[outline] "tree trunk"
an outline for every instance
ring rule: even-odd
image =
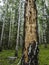
[[[11,17],[10,15],[10,20],[9,31],[9,35],[8,44],[8,48],[10,48],[10,44],[11,38]]]
[[[25,34],[24,38],[25,36],[24,43],[24,47],[23,51],[22,64],[20,65],[38,65],[38,57],[37,59],[38,51],[38,43],[37,45],[38,39],[38,38],[37,34],[38,36],[37,31],[37,14],[36,5],[34,0],[26,0],[25,5],[25,14],[24,12],[25,16],[24,18],[25,18],[24,26],[25,28],[24,33],[25,31],[24,36]]]
[[[5,22],[4,20],[2,27],[1,37],[0,44],[0,52],[2,49],[2,43],[4,31]]]
[[[18,24],[17,34],[16,45],[16,50],[15,48],[16,51],[15,56],[19,55],[18,54],[18,48],[19,42],[20,30],[20,23],[21,19],[20,21],[21,13],[21,0],[20,0],[19,9],[19,13]]]

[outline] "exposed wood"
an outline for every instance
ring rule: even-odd
[[[28,60],[27,49],[29,45],[33,40],[37,41],[36,26],[36,9],[34,9],[34,1],[32,0],[28,0],[28,2],[26,1],[27,2],[26,9],[26,17],[25,30],[25,49],[26,49],[24,53],[25,53],[25,62],[29,61]],[[35,32],[34,33],[34,31],[35,31]]]
[[[23,51],[24,57],[23,56],[24,59],[24,64],[22,65],[27,65],[27,64],[29,60],[28,57],[29,59],[28,54],[28,50],[29,46],[33,44],[34,49],[35,49],[37,41],[37,12],[35,2],[34,0],[26,0],[25,5],[25,23],[24,21],[25,25],[24,23],[25,27],[25,34],[24,32],[25,36],[25,40],[24,43],[25,41],[24,46],[24,53]],[[34,44],[34,42],[35,42],[35,43]],[[34,45],[35,45],[35,46],[34,47]],[[33,65],[34,65],[34,64],[33,63]]]

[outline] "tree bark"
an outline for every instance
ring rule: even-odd
[[[2,43],[4,31],[5,22],[4,20],[2,27],[1,37],[0,44],[0,52],[2,49]]]
[[[24,32],[24,42],[23,46],[24,44],[23,48],[24,46],[23,51],[22,64],[20,65],[38,65],[38,57],[37,59],[38,53],[38,49],[39,51],[38,46],[38,38],[37,25],[37,12],[36,7],[35,0],[26,0],[25,5],[25,11],[24,16],[25,14],[24,19],[25,19],[24,24],[24,29],[25,27]]]
[[[21,0],[20,0],[19,9],[19,13],[18,24],[17,34],[16,45],[16,50],[15,48],[16,51],[15,56],[19,55],[18,54],[18,48],[19,42],[20,30],[20,23],[21,19],[20,21],[21,15]]]

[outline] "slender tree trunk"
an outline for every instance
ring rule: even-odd
[[[8,44],[8,48],[10,48],[10,43],[11,39],[10,35],[11,37],[11,19],[10,17],[10,22],[9,31],[9,35]]]
[[[1,38],[0,43],[0,52],[2,49],[2,43],[4,31],[5,21],[5,19],[2,26]]]
[[[16,50],[15,48],[16,51],[15,56],[19,55],[18,54],[18,49],[19,41],[20,29],[20,23],[21,11],[21,0],[20,0],[19,9],[19,13],[18,24],[17,34],[16,45]]]
[[[37,44],[38,40],[37,27],[37,12],[36,7],[35,0],[26,0],[25,5],[25,13],[24,13],[25,15],[24,19],[25,17],[24,25],[24,29],[25,27],[24,32],[25,32],[24,35],[24,46],[23,51],[22,64],[20,65],[38,65],[38,57],[37,59],[38,53],[38,42]]]
[[[23,42],[23,31],[24,27],[23,29],[24,21],[24,10],[25,0],[21,0],[23,1],[20,3],[22,3],[21,12],[21,18],[20,29],[20,46],[22,46]]]

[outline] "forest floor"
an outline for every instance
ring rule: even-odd
[[[17,65],[19,61],[20,60],[22,55],[21,54],[22,50],[21,52],[21,48],[20,50],[19,48],[18,57],[15,61],[13,61],[7,58],[9,57],[12,56],[10,57],[14,56],[15,52],[15,50],[4,50],[1,52],[0,53],[0,65]],[[40,45],[39,48],[40,49],[39,54],[39,65],[49,65],[49,46],[48,44],[48,48],[44,48],[44,45]]]
[[[44,45],[40,45],[39,48],[40,49],[39,52],[40,50],[39,55],[39,65],[49,65],[49,45],[47,45],[47,48],[44,48]]]
[[[10,57],[14,57],[15,53],[15,50],[4,50],[1,52],[0,53],[0,65],[17,65],[19,61],[21,58],[21,53],[22,53],[21,49],[19,49],[18,54],[18,58],[14,61],[8,58]]]

